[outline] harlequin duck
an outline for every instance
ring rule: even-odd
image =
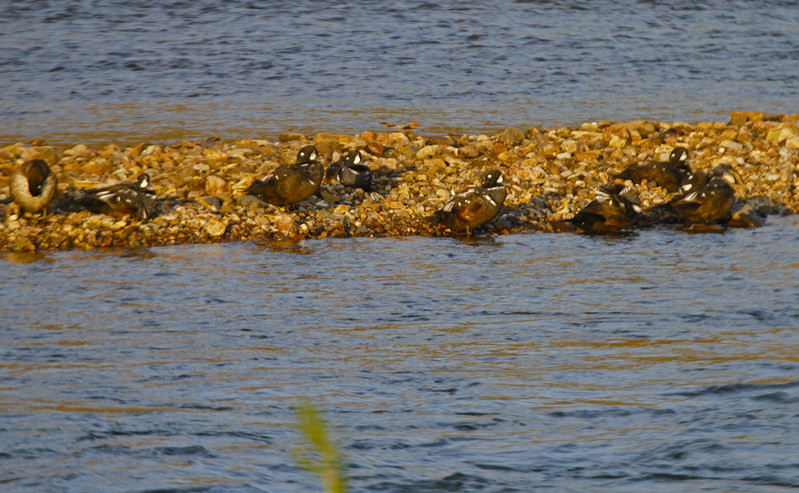
[[[633,225],[641,211],[635,191],[629,187],[625,187],[620,184],[608,184],[603,186],[596,192],[594,200],[590,202],[569,221],[588,233],[595,233],[600,234],[615,233],[622,229]]]
[[[689,192],[670,203],[671,210],[682,220],[691,223],[711,223],[724,219],[728,216],[735,201],[735,193],[733,188],[724,178],[714,177],[705,184],[695,187]]]
[[[454,230],[466,230],[470,235],[470,229],[475,228],[489,221],[497,214],[505,199],[507,192],[504,186],[502,172],[497,168],[491,168],[482,174],[482,185],[469,187],[457,194],[441,209],[427,218],[431,223],[442,225]]]
[[[626,180],[630,180],[634,183],[640,183],[644,180],[655,183],[672,193],[677,192],[691,173],[690,167],[687,163],[688,157],[688,153],[686,149],[681,147],[674,147],[667,162],[661,161],[657,161],[631,165],[614,177]]]
[[[280,206],[287,205],[302,201],[315,193],[319,188],[323,179],[325,170],[323,165],[317,161],[318,157],[318,150],[312,145],[306,145],[299,150],[296,163],[291,165],[282,165],[260,180],[254,180],[247,190],[248,194],[256,196],[268,203]]]
[[[57,178],[45,161],[40,159],[26,161],[17,167],[12,174],[9,187],[12,198],[22,209],[28,212],[36,212],[42,210],[51,202],[57,191]]]
[[[156,215],[158,204],[150,176],[144,173],[137,177],[136,183],[124,182],[106,187],[88,190],[84,192],[78,197],[77,202],[94,213],[119,214],[134,214],[139,220],[144,221]]]
[[[356,150],[347,153],[343,158],[329,165],[326,171],[326,176],[331,180],[336,179],[343,185],[354,188],[360,188],[368,192],[371,187],[372,174],[370,169],[367,165],[361,164],[362,158],[360,151]]]
[[[673,200],[678,199],[685,195],[706,184],[711,178],[707,172],[703,170],[699,170],[689,174],[681,186],[678,195],[674,196]]]

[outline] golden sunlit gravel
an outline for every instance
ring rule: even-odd
[[[675,145],[689,148],[692,170],[710,170],[725,164],[732,170],[737,201],[762,214],[790,214],[799,212],[796,189],[799,178],[799,115],[765,115],[759,112],[732,112],[730,122],[670,123],[640,121],[584,123],[578,127],[508,128],[498,135],[424,136],[414,124],[381,132],[367,131],[359,135],[318,134],[311,136],[287,134],[274,141],[247,139],[225,142],[209,138],[202,142],[182,141],[170,144],[143,143],[128,148],[112,144],[95,150],[82,144],[60,150],[39,140],[10,145],[0,150],[0,250],[18,251],[119,246],[126,247],[251,240],[370,236],[439,235],[453,233],[431,226],[424,219],[446,203],[451,194],[477,182],[483,170],[494,165],[502,168],[508,193],[505,205],[496,218],[475,232],[479,234],[503,234],[519,232],[549,232],[562,229],[562,224],[593,198],[595,190],[631,163],[667,159]],[[326,165],[348,150],[360,149],[374,176],[370,192],[348,189],[338,184],[324,183],[317,194],[289,209],[272,206],[243,193],[253,178],[260,178],[280,164],[294,162],[298,148],[310,142],[317,147]],[[160,214],[144,223],[131,216],[99,215],[69,207],[69,200],[83,190],[134,180],[143,171],[151,176],[160,201]],[[16,166],[29,159],[44,159],[58,177],[59,194],[44,214],[22,213],[7,194],[10,176]],[[654,184],[637,185],[644,209],[666,202],[670,194]]]

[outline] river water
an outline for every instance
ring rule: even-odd
[[[318,492],[320,483],[297,467],[293,455],[301,442],[293,409],[307,398],[323,409],[346,461],[353,492],[666,491],[779,491],[799,487],[799,248],[799,218],[774,218],[763,228],[704,235],[656,229],[618,238],[533,234],[469,239],[423,238],[316,240],[294,245],[245,243],[154,248],[139,250],[0,255],[0,486],[2,492]],[[789,2],[687,1],[310,2],[85,0],[4,2],[0,23],[0,145],[41,137],[53,144],[162,141],[218,135],[224,138],[271,138],[288,131],[354,133],[417,120],[420,134],[497,132],[509,125],[573,125],[592,120],[726,121],[731,110],[797,113],[799,10]]]
[[[509,125],[574,125],[593,120],[727,121],[731,110],[799,113],[799,10],[793,2],[734,0],[687,1],[561,0],[431,2],[426,0],[381,2],[371,0],[266,2],[251,0],[123,0],[29,1],[3,3],[0,25],[0,145],[41,137],[54,144],[161,141],[217,135],[223,138],[272,138],[286,131],[356,133],[390,124],[421,123],[420,133],[497,133]]]
[[[704,235],[656,229],[614,239],[570,234],[531,234],[465,239],[439,238],[329,239],[290,244],[241,243],[150,248],[142,251],[62,252],[39,255],[4,254],[0,262],[0,443],[0,481],[3,491],[319,492],[319,484],[297,467],[292,456],[301,442],[293,409],[307,398],[323,409],[346,461],[353,491],[413,492],[598,491],[775,491],[799,487],[799,304],[799,218],[774,218],[763,228]]]

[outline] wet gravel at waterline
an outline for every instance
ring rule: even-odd
[[[0,479],[3,491],[319,491],[319,484],[299,469],[291,456],[300,441],[292,409],[306,397],[323,408],[347,461],[352,491],[427,492],[450,491],[527,491],[544,487],[559,491],[778,491],[799,486],[799,441],[795,432],[799,388],[797,288],[799,220],[793,216],[771,218],[763,228],[729,230],[723,234],[690,234],[660,228],[614,238],[531,234],[471,238],[357,238],[262,244],[247,242],[84,252],[4,253],[0,262],[0,337],[3,385],[0,394]]]
[[[352,135],[318,133],[312,137],[285,133],[277,142],[243,139],[233,143],[184,141],[167,146],[141,144],[126,148],[113,144],[95,151],[82,143],[64,151],[43,142],[19,143],[0,149],[0,250],[18,251],[108,247],[137,247],[205,242],[362,236],[437,235],[459,233],[456,227],[438,227],[427,219],[492,167],[503,173],[504,204],[481,229],[497,234],[574,229],[563,225],[596,198],[599,187],[612,182],[632,188],[642,208],[640,227],[675,223],[654,212],[676,200],[676,191],[651,176],[637,179],[619,177],[628,167],[669,158],[673,151],[684,149],[691,174],[721,173],[730,180],[733,208],[719,218],[724,225],[748,227],[761,225],[766,215],[784,215],[799,212],[799,197],[795,192],[799,179],[799,115],[766,115],[761,112],[731,112],[729,122],[672,123],[658,122],[588,122],[575,129],[560,126],[524,129],[509,127],[498,135],[416,136],[411,123],[401,131]],[[269,199],[249,188],[287,163],[296,163],[301,149],[312,142],[325,166],[351,152],[359,152],[371,176],[371,186],[345,186],[328,174],[311,196],[287,207],[264,203]],[[52,167],[52,176],[57,178],[57,193],[44,212],[25,213],[26,205],[2,193],[5,184],[11,190],[26,162],[37,160]],[[81,203],[106,187],[136,182],[145,177],[155,195],[145,194],[153,209],[142,217],[139,211],[89,210]]]

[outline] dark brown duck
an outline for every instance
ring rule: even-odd
[[[318,157],[317,149],[312,145],[306,145],[299,150],[296,164],[280,166],[261,180],[254,180],[247,190],[248,194],[253,195],[270,204],[281,206],[297,203],[313,195],[319,188],[325,173],[323,165],[317,161]]]

